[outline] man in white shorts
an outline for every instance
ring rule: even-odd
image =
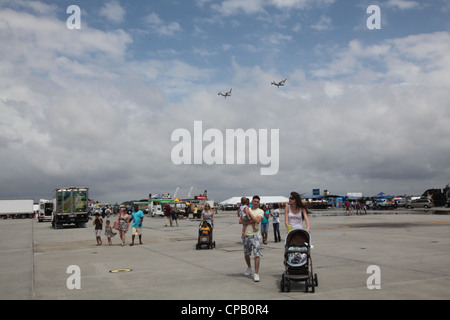
[[[256,233],[252,227],[247,227],[245,230],[245,236],[242,236],[244,248],[244,255],[245,261],[247,265],[247,269],[244,274],[247,276],[251,275],[252,270],[250,258],[252,251],[254,256],[255,262],[255,272],[253,277],[255,282],[260,282],[259,274],[260,258],[262,255],[260,247],[261,238],[260,229],[260,223],[264,215],[264,211],[259,208],[260,202],[259,196],[255,195],[252,199],[252,205],[249,211],[249,217],[253,221],[245,222],[240,218],[239,224],[250,224],[254,222],[257,230]]]
[[[132,243],[129,245],[132,246],[134,245],[135,236],[138,235],[139,237],[139,243],[142,244],[142,225],[144,217],[144,215],[142,211],[138,209],[138,205],[134,205],[133,208],[134,209],[131,215],[131,220],[133,221],[132,226]]]

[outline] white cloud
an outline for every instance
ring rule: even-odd
[[[275,33],[271,33],[263,37],[263,39],[264,43],[268,43],[272,45],[278,45],[283,42],[292,40],[292,36],[284,34],[282,34],[278,32],[273,32]]]
[[[326,82],[324,85],[324,90],[326,95],[330,98],[334,98],[338,97],[343,94],[343,90],[342,85],[336,82]]]
[[[187,190],[192,184],[208,190],[215,200],[222,200],[228,195],[255,193],[264,194],[288,194],[291,190],[307,193],[314,187],[326,188],[333,193],[356,191],[370,194],[376,187],[385,192],[419,192],[424,190],[424,181],[434,187],[448,183],[449,172],[450,144],[445,137],[450,136],[450,111],[448,107],[450,78],[450,34],[446,32],[427,33],[367,43],[358,38],[343,46],[321,47],[321,64],[309,73],[305,65],[295,64],[282,74],[277,68],[268,70],[257,64],[241,65],[239,56],[224,65],[230,75],[219,81],[214,77],[223,71],[223,66],[210,68],[196,66],[183,59],[132,58],[133,43],[128,33],[122,30],[108,32],[88,27],[79,32],[67,30],[64,22],[51,15],[43,17],[4,8],[0,13],[0,40],[3,45],[0,57],[0,166],[1,194],[25,194],[44,189],[42,197],[47,197],[56,186],[89,185],[93,196],[109,202],[147,196],[148,192],[171,192],[179,184]],[[276,177],[260,177],[259,166],[243,165],[208,166],[204,165],[176,166],[171,162],[171,134],[177,127],[192,130],[194,120],[202,120],[204,128],[231,129],[280,129],[280,170]],[[156,14],[150,14],[147,21],[156,31],[168,24]],[[238,46],[230,42],[216,44],[228,54]],[[278,89],[269,83],[287,77],[287,86]],[[233,87],[232,97],[224,99],[216,94]],[[280,34],[273,32],[266,43],[279,41]],[[289,1],[283,5],[299,6],[304,2]],[[293,41],[288,34],[282,41]]]
[[[302,25],[300,23],[296,23],[292,29],[295,33],[297,33],[302,30]]]
[[[2,32],[0,36],[2,40],[7,42],[8,46],[3,55],[3,59],[14,62],[18,59],[26,59],[25,63],[35,69],[50,69],[53,64],[51,57],[55,57],[61,54],[76,58],[83,58],[90,57],[92,53],[99,52],[104,55],[104,58],[119,59],[123,58],[127,44],[132,42],[131,37],[122,30],[118,30],[111,32],[106,32],[94,29],[88,27],[84,27],[83,32],[79,32],[67,29],[65,23],[52,17],[48,17],[44,19],[27,13],[21,13],[8,9],[4,9],[1,26]]]
[[[219,4],[213,4],[211,7],[216,11],[225,16],[228,16],[241,13],[250,14],[265,12],[264,5],[262,0],[248,0],[244,1],[236,0],[226,0]]]
[[[281,10],[302,9],[308,9],[314,7],[320,7],[327,6],[335,2],[335,0],[266,0],[248,0],[244,1],[240,0],[226,0],[218,4],[211,5],[211,8],[223,15],[228,16],[243,13],[249,15],[260,13],[267,13],[270,9],[274,7]]]
[[[322,15],[317,23],[311,25],[311,28],[318,31],[325,31],[330,29],[331,28],[332,20],[330,17]]]
[[[450,86],[450,77],[447,73],[450,69],[450,59],[447,54],[450,50],[450,34],[446,32],[438,32],[431,34],[422,34],[387,40],[379,44],[366,46],[358,40],[351,41],[346,49],[336,52],[334,60],[327,67],[314,70],[312,74],[318,77],[350,76],[363,82],[369,81],[389,81],[395,83],[401,83],[432,86]]]
[[[123,7],[122,7],[118,1],[109,1],[111,2],[106,2],[102,8],[100,10],[100,15],[105,17],[109,20],[116,23],[120,23],[124,21],[126,12]]]
[[[290,9],[294,8],[295,9],[299,9],[306,8],[314,6],[326,6],[334,3],[336,1],[334,0],[281,0],[270,0],[269,3],[281,9]]]
[[[152,13],[147,16],[146,20],[150,27],[154,31],[161,36],[173,36],[183,31],[179,23],[177,22],[173,22],[167,23],[163,20],[155,13]]]
[[[2,0],[4,1],[0,1],[0,7],[23,8],[26,10],[30,10],[34,13],[41,15],[52,15],[56,14],[58,8],[57,5],[51,5],[38,1],[26,0],[8,1]]]
[[[386,2],[386,6],[389,7],[395,7],[402,10],[406,10],[416,8],[420,5],[420,3],[416,1],[404,0],[389,0]]]

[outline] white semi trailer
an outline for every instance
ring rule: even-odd
[[[4,199],[0,201],[0,217],[4,219],[9,218],[33,218],[33,209],[34,199]]]

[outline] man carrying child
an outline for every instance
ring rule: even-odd
[[[245,235],[242,236],[244,249],[244,255],[245,261],[247,265],[247,269],[244,274],[247,276],[251,275],[252,272],[250,258],[252,251],[254,256],[255,262],[255,270],[253,278],[255,282],[260,282],[259,274],[260,258],[262,255],[260,247],[261,238],[260,229],[260,224],[264,214],[263,210],[259,209],[260,203],[260,197],[256,195],[252,199],[252,207],[247,212],[251,221],[245,222],[240,217],[239,224],[255,224],[255,229],[251,227],[247,227],[245,230]]]

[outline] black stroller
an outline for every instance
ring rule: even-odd
[[[282,275],[282,278],[280,284],[281,292],[290,292],[291,288],[291,280],[296,281],[305,281],[305,287],[304,291],[307,292],[311,287],[311,293],[315,293],[315,287],[318,286],[318,281],[317,274],[313,274],[313,269],[311,255],[311,237],[309,232],[305,230],[300,229],[296,230],[293,230],[286,235],[284,259],[285,271]]]
[[[198,233],[199,231],[198,237],[198,241],[196,245],[197,250],[201,249],[204,244],[209,249],[215,248],[215,241],[213,241],[213,227],[212,225],[209,221],[205,220],[200,223]],[[206,224],[209,229],[208,231],[204,231],[202,228],[204,222],[206,222]]]

